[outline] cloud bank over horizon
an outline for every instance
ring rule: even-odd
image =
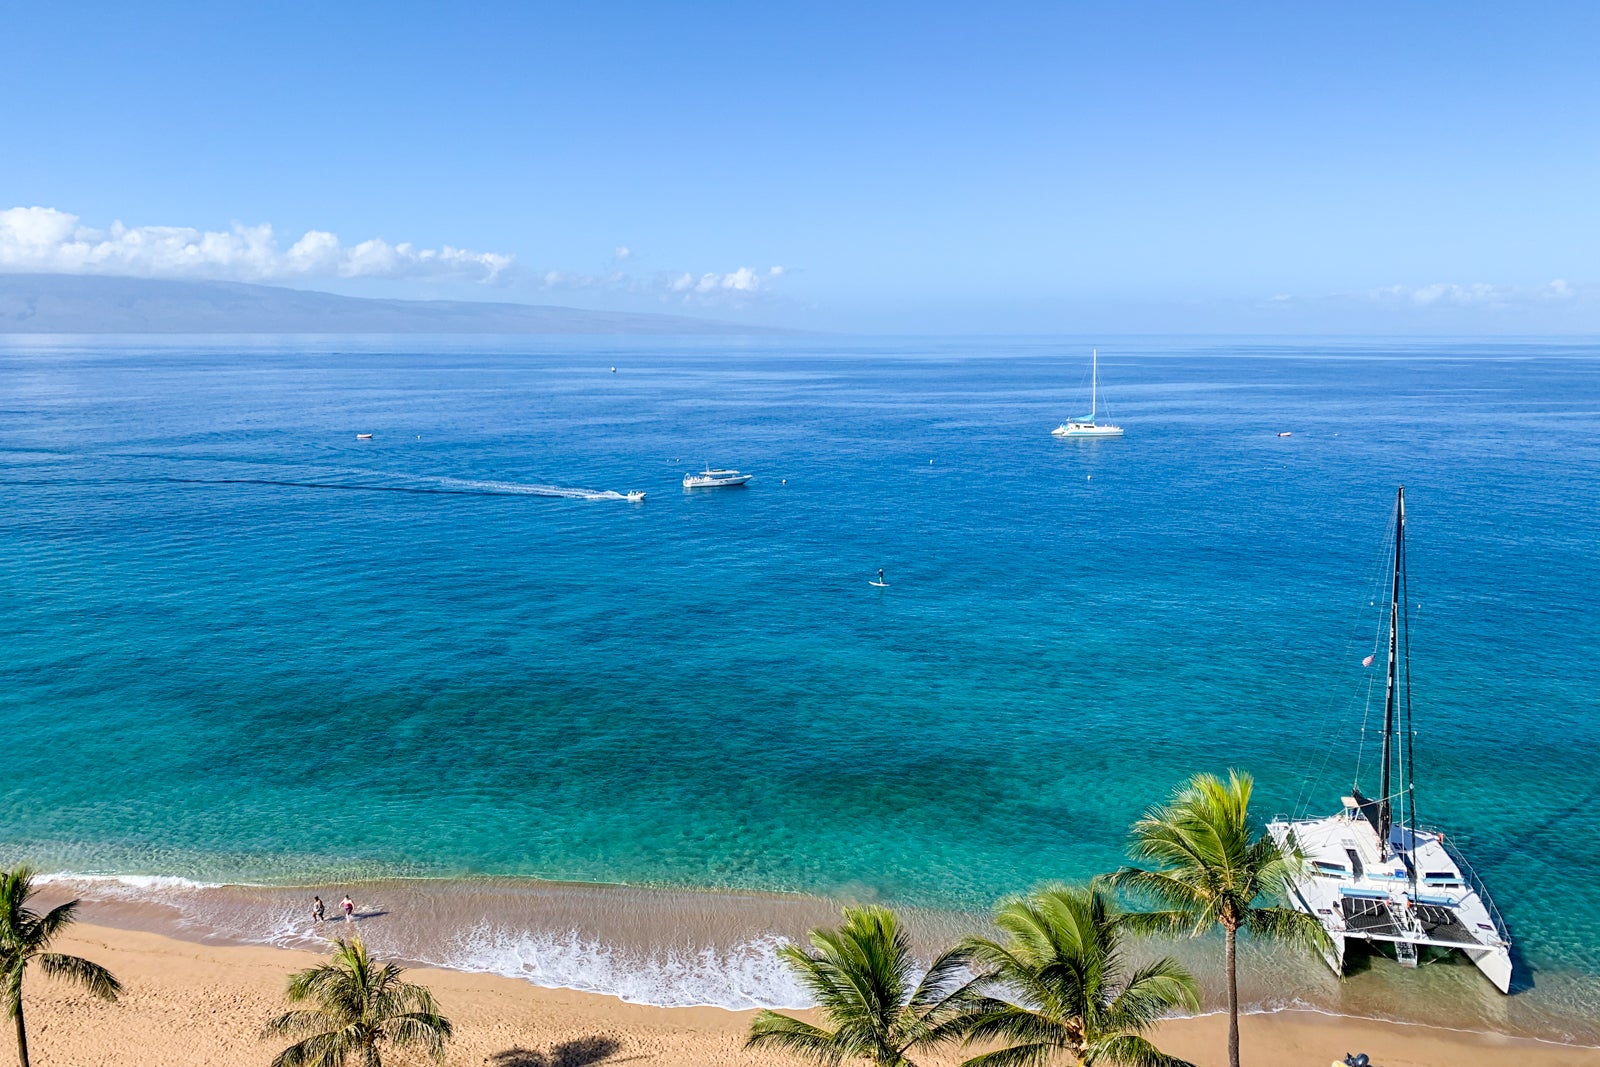
[[[615,269],[634,255],[627,246],[616,247],[611,269],[600,273],[522,269],[513,254],[474,251],[446,245],[436,249],[374,238],[346,246],[333,231],[311,230],[283,249],[271,224],[248,225],[237,222],[226,232],[179,226],[127,226],[119,220],[102,229],[84,224],[79,216],[50,207],[21,206],[0,210],[0,272],[99,275],[160,279],[214,280],[259,283],[323,280],[384,279],[402,281],[455,281],[543,291],[602,290],[693,306],[742,305],[750,298],[769,296],[774,283],[788,273],[784,267],[755,268],[746,266],[723,272],[661,271],[643,278]]]
[[[270,223],[251,226],[237,223],[229,231],[208,231],[182,226],[128,226],[119,221],[104,229],[84,225],[78,216],[52,208],[33,206],[0,210],[0,271],[116,275],[151,278],[177,278],[266,282],[311,278],[449,278],[493,282],[513,263],[514,257],[500,253],[471,251],[447,246],[431,249],[374,238],[346,247],[334,233],[311,229],[285,250],[280,247]]]

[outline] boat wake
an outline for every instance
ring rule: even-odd
[[[395,475],[374,475],[370,472],[362,472],[369,477],[391,477],[410,484],[378,484],[374,482],[355,482],[277,478],[166,478],[161,480],[171,483],[213,485],[251,485],[313,489],[441,495],[499,496],[528,496],[599,501],[641,499],[643,494],[550,485],[438,477]]]
[[[484,480],[470,480],[444,477],[432,480],[446,487],[446,491],[483,493],[495,495],[526,495],[586,500],[627,500],[629,495],[615,491],[537,484],[531,484]]]

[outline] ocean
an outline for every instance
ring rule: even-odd
[[[1600,872],[1600,345],[1585,341],[1182,338],[793,338],[730,339],[421,337],[0,338],[0,710],[9,740],[0,790],[0,863],[27,860],[110,916],[210,938],[305,944],[304,903],[315,888],[358,888],[374,938],[409,959],[511,974],[658,1003],[791,1004],[799,994],[770,960],[771,945],[829,917],[840,900],[877,900],[911,911],[927,943],[977,925],[995,899],[1049,880],[1081,880],[1121,864],[1129,823],[1193,771],[1249,770],[1258,814],[1331,812],[1374,747],[1362,745],[1384,544],[1396,485],[1406,485],[1419,812],[1458,841],[1490,887],[1516,941],[1517,993],[1501,998],[1468,966],[1401,967],[1380,959],[1338,984],[1318,962],[1254,951],[1246,995],[1258,1010],[1295,1005],[1600,1044],[1600,916],[1587,900]],[[1089,347],[1122,439],[1063,442],[1048,430],[1087,409]],[[683,491],[681,476],[710,464],[755,472],[745,489]],[[1217,1003],[1215,945],[1182,945]]]

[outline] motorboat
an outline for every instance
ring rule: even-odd
[[[357,440],[370,440],[373,438],[373,434],[369,433],[359,433],[355,436]]]
[[[686,473],[682,482],[683,488],[708,488],[742,486],[751,480],[754,476],[730,469],[713,469],[708,467],[700,473]]]
[[[1091,410],[1088,416],[1078,419],[1070,419],[1052,431],[1053,435],[1065,438],[1098,438],[1123,436],[1123,428],[1110,424],[1098,424],[1095,420],[1097,409],[1097,350],[1092,350],[1091,391]]]
[[[1304,861],[1290,888],[1290,905],[1316,919],[1331,938],[1325,958],[1336,974],[1344,971],[1346,946],[1354,940],[1391,945],[1400,964],[1415,968],[1426,954],[1460,951],[1502,992],[1509,992],[1512,976],[1511,938],[1486,889],[1456,845],[1442,831],[1417,824],[1412,752],[1416,737],[1411,711],[1406,603],[1404,487],[1397,493],[1392,572],[1387,608],[1388,663],[1378,788],[1373,798],[1363,793],[1357,780],[1336,814],[1322,818],[1277,818],[1266,829],[1282,849]],[[1377,648],[1362,663],[1370,666]]]
[[[626,493],[626,500],[630,502],[641,502],[645,500],[646,494],[644,491],[630,491]]]

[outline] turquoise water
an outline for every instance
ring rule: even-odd
[[[1259,812],[1333,809],[1356,760],[1374,621],[1368,608],[1396,483],[1407,484],[1422,819],[1452,830],[1494,892],[1536,985],[1600,977],[1600,918],[1583,902],[1600,877],[1600,715],[1600,346],[1575,343],[1100,341],[1102,380],[1124,440],[1058,442],[1047,431],[1087,406],[1086,340],[971,340],[55,339],[0,341],[0,706],[11,742],[0,792],[0,859],[26,856],[47,869],[286,883],[328,876],[506,876],[850,895],[967,910],[1047,877],[1081,878],[1118,864],[1128,823],[1189,772],[1240,767],[1257,775]],[[756,472],[748,489],[685,493],[678,479],[708,462]],[[649,492],[644,504],[555,494],[550,489]]]

